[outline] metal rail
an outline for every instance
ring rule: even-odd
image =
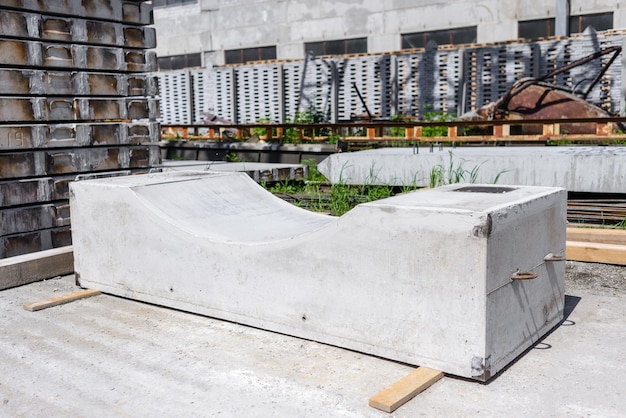
[[[254,129],[265,129],[264,140],[282,140],[288,132],[302,142],[324,142],[332,138],[351,143],[362,143],[388,141],[399,141],[437,143],[441,142],[500,143],[561,141],[605,143],[626,141],[626,133],[624,129],[626,117],[609,117],[605,118],[580,118],[540,120],[515,120],[423,122],[424,121],[365,121],[330,123],[288,123],[216,124],[212,125],[204,124],[162,124],[162,139],[179,139],[220,141],[226,138],[233,140],[251,137]],[[568,134],[567,127],[575,124],[590,124],[596,128],[586,134]],[[536,127],[537,134],[516,134],[520,126],[531,126]],[[404,136],[392,136],[388,133],[391,128],[404,128]],[[445,128],[446,135],[431,135],[438,130],[432,128],[438,128],[441,132]]]

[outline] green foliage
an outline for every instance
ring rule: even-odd
[[[255,127],[257,128],[252,128],[252,134],[257,136],[259,137],[263,137],[267,135],[267,132],[268,128],[260,127]],[[256,123],[272,123],[271,119],[268,117],[264,117],[266,118],[261,118],[256,121]],[[276,136],[276,130],[272,128],[272,136]]]
[[[327,179],[321,174],[317,168],[317,164],[313,158],[309,159],[301,160],[301,164],[308,166],[308,174],[309,172],[308,179],[310,181],[327,181]]]
[[[229,152],[226,156],[226,161],[229,162],[241,162],[241,161],[237,155],[237,154],[233,152]]]
[[[428,111],[424,113],[423,121],[428,122],[447,122],[452,121],[456,119],[456,114],[449,114],[438,112]],[[425,126],[422,130],[422,135],[425,137],[429,137],[448,136],[448,128],[445,126]]]
[[[449,160],[447,164],[442,163],[437,165],[432,168],[429,174],[429,186],[432,188],[448,184],[452,184],[464,182],[474,183],[477,181],[481,164],[475,166],[469,170],[465,169],[464,165],[466,161],[464,159],[454,160],[453,152],[449,150]],[[497,184],[502,174],[503,174],[511,170],[503,170],[497,174],[492,184]]]
[[[392,137],[405,137],[406,128],[402,127],[390,127],[389,130],[388,135]],[[390,118],[391,122],[399,121],[402,117],[398,115],[395,115]]]
[[[292,120],[287,120],[287,123],[301,124],[320,123],[325,122],[324,114],[314,107],[313,107],[306,111],[301,111],[297,112]],[[288,128],[285,132],[285,142],[290,143],[297,143],[301,140],[300,133],[298,128]],[[319,136],[324,136],[328,134],[327,129],[315,128],[311,134],[312,137]]]

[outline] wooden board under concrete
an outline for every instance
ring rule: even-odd
[[[566,256],[567,260],[621,265],[626,265],[626,245],[609,244],[589,242],[567,241],[566,246]]]
[[[18,286],[49,278],[73,273],[74,267],[73,251],[72,246],[67,246],[1,259],[0,260],[0,290]]]
[[[387,412],[392,412],[429,387],[444,376],[444,372],[424,367],[419,367],[389,387],[385,389],[369,399],[369,406]]]
[[[92,297],[101,294],[101,292],[96,290],[87,289],[71,293],[58,297],[51,298],[44,300],[35,302],[27,303],[23,305],[25,310],[32,311],[36,311],[64,304],[81,299]]]
[[[567,240],[577,242],[588,242],[608,244],[626,245],[626,230],[620,229],[589,228],[588,228],[567,228]]]

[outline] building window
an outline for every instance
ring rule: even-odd
[[[332,55],[341,55],[352,54],[367,53],[367,38],[355,38],[353,39],[335,40],[305,43],[305,53],[311,53],[315,56]]]
[[[603,13],[583,15],[570,16],[569,21],[569,29],[570,33],[582,33],[588,26],[592,26],[597,31],[603,31],[613,28],[613,12]],[[555,18],[522,21],[518,22],[518,38],[533,39],[547,37],[555,35]]]
[[[574,16],[570,16],[569,25],[570,33],[582,33],[588,26],[592,26],[597,31],[601,31],[613,29],[613,15],[612,11],[607,13],[603,13]]]
[[[435,41],[437,45],[456,44],[466,44],[475,43],[477,38],[477,30],[476,25],[472,27],[465,27],[442,30],[421,32],[404,34],[401,35],[402,41],[402,49],[409,49],[424,48],[431,41]]]
[[[199,1],[197,0],[152,0],[153,7],[161,7],[172,6],[196,3]]]
[[[225,52],[225,64],[240,64],[253,61],[268,60],[272,60],[276,59],[276,46],[266,46],[268,47],[247,48],[243,49],[227,50]]]
[[[171,56],[161,57],[158,58],[158,66],[160,71],[167,70],[177,70],[186,68],[201,67],[201,53],[194,53],[192,54],[188,54]]]
[[[554,36],[555,32],[555,18],[545,18],[547,19],[542,19],[523,21],[518,21],[518,38],[532,39],[549,37],[550,36]]]

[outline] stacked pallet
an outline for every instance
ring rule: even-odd
[[[144,172],[161,159],[157,143],[159,138],[157,88],[157,81],[150,73],[156,66],[154,28],[147,26],[152,23],[152,7],[151,2],[115,0],[76,0],[54,1],[24,0],[0,0],[0,258],[69,245],[71,241],[69,221],[68,184],[79,175],[125,171],[130,172]]]

